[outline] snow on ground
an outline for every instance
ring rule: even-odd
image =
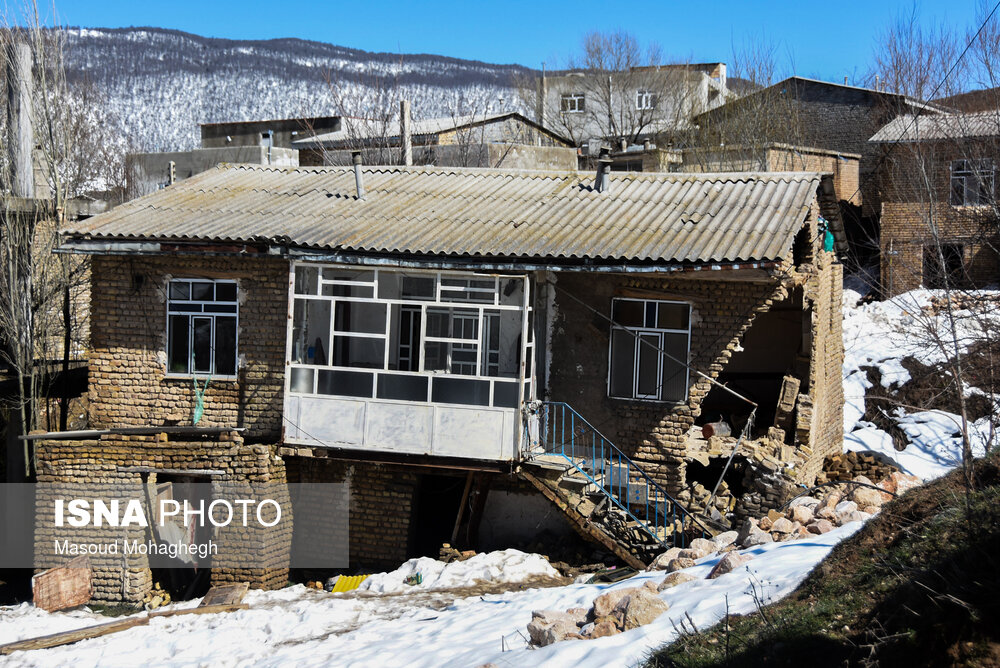
[[[835,544],[861,526],[853,523],[812,539],[764,545],[745,551],[755,557],[745,567],[711,581],[704,579],[719,557],[707,557],[686,571],[700,579],[661,592],[671,610],[649,625],[611,637],[584,641],[566,641],[544,648],[530,650],[525,641],[532,610],[587,606],[604,591],[663,580],[664,572],[642,573],[616,584],[580,584],[458,599],[440,611],[423,604],[419,595],[377,596],[365,592],[351,595],[326,594],[298,585],[274,592],[253,591],[246,597],[251,609],[231,613],[154,619],[149,625],[63,647],[10,654],[0,664],[7,666],[126,666],[141,665],[286,666],[477,666],[491,662],[499,666],[623,666],[637,664],[652,650],[676,638],[675,624],[689,615],[698,628],[707,628],[725,615],[727,602],[731,615],[755,611],[755,595],[765,603],[790,593]],[[46,614],[26,605],[0,609],[4,641],[90,624],[96,616],[83,612]],[[462,581],[453,573],[453,584],[472,585],[472,579]],[[470,568],[467,578],[474,578],[478,571]]]
[[[843,366],[845,449],[876,452],[892,460],[905,472],[927,480],[943,475],[961,463],[961,421],[959,416],[940,410],[907,413],[908,409],[898,408],[888,417],[895,420],[910,442],[904,451],[895,451],[891,436],[871,423],[862,420],[865,410],[865,392],[872,386],[861,367],[870,366],[880,369],[882,386],[888,388],[910,381],[910,375],[901,362],[908,355],[927,365],[945,362],[951,356],[948,347],[938,343],[951,340],[948,320],[943,316],[928,316],[923,310],[940,291],[915,290],[886,301],[855,306],[860,295],[850,290],[844,290],[843,331],[845,354]],[[981,312],[978,317],[959,310],[956,314],[959,351],[964,354],[972,342],[983,339]],[[974,454],[981,457],[991,441],[991,428],[987,417],[969,425]],[[996,314],[994,326],[1000,324],[1000,314]],[[969,388],[968,393],[978,392],[973,388]]]
[[[512,549],[487,553],[480,553],[465,561],[446,563],[426,557],[411,559],[392,572],[372,575],[363,582],[358,589],[381,593],[401,593],[418,589],[438,589],[459,587],[474,582],[521,582],[540,576],[557,577],[561,575],[541,555],[525,553]],[[405,578],[418,573],[422,577],[421,585],[412,586],[405,583]]]

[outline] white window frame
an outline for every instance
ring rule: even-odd
[[[307,262],[294,262],[291,267],[289,282],[289,321],[286,351],[286,394],[335,398],[353,395],[319,393],[319,371],[343,371],[372,374],[371,396],[353,398],[421,404],[433,403],[434,378],[449,378],[489,382],[488,406],[494,407],[497,384],[517,385],[517,406],[531,399],[535,389],[532,382],[535,343],[528,329],[530,314],[530,283],[526,274],[478,274],[467,272],[408,269],[379,269],[374,267]],[[324,366],[293,361],[295,304],[297,300],[323,300],[331,302],[359,302],[385,305],[385,332],[376,333],[344,333],[335,331],[336,305],[330,305],[330,353]],[[517,373],[514,377],[485,374],[490,370],[486,331],[489,316],[498,312],[520,312],[520,357]],[[392,307],[397,305],[419,314],[419,334],[416,345],[419,350],[417,369],[409,371],[388,368],[392,351]],[[383,340],[383,368],[332,365],[333,335]],[[461,363],[476,370],[476,374],[456,373],[449,371],[426,370],[426,345],[429,341],[476,349],[476,361]],[[457,338],[453,336],[430,336],[427,332],[428,315],[436,310],[459,310],[478,317],[478,330],[476,338]],[[399,273],[409,276],[421,275],[434,280],[434,296],[427,298],[384,298],[379,296],[379,280],[382,275]],[[385,375],[428,378],[424,400],[378,398],[378,378]],[[371,289],[372,298],[323,295],[323,286],[332,284],[360,286]],[[296,293],[296,273],[305,268],[318,269],[316,294]],[[323,269],[357,272],[371,272],[372,281],[351,281],[323,278]],[[506,303],[501,291],[508,279],[521,281],[522,291],[520,303]],[[312,392],[297,390],[291,384],[292,371],[311,370]],[[472,285],[472,281],[493,282],[490,288]],[[413,350],[408,349],[404,357],[413,367]],[[445,285],[445,281],[465,284]],[[479,404],[455,404],[475,406]]]
[[[230,279],[219,279],[174,277],[167,280],[166,293],[166,356],[165,377],[170,378],[205,378],[210,377],[215,380],[236,380],[240,363],[239,356],[239,334],[240,330],[239,311],[240,288],[238,281]],[[233,374],[219,374],[215,373],[216,353],[215,347],[216,317],[231,317],[235,319],[234,352],[235,368]],[[189,296],[192,292],[191,283],[205,283],[234,285],[236,291],[236,297],[234,301],[182,299],[171,298],[171,285],[177,283],[188,283]],[[171,341],[170,322],[171,316],[189,316],[187,372],[170,371],[170,355]],[[198,317],[211,319],[210,340],[210,371],[196,371],[191,368],[193,363],[194,330],[193,319]],[[200,312],[171,309],[173,304],[188,304],[201,306]],[[234,312],[209,310],[218,303],[236,307]]]
[[[583,113],[585,110],[585,93],[579,92],[573,93],[565,93],[560,95],[560,109],[561,113]]]
[[[644,322],[646,312],[645,303],[684,305],[688,308],[687,329],[671,329],[652,326],[631,327],[612,322],[608,345],[608,361],[607,390],[609,398],[626,400],[676,404],[686,402],[690,381],[690,360],[692,307],[690,303],[681,301],[620,297],[612,298],[612,316],[615,310],[614,306],[616,302],[638,302],[643,304]],[[684,396],[680,398],[663,398],[662,359],[664,355],[658,352],[664,348],[664,338],[665,334],[684,334],[687,340],[684,363]],[[629,332],[634,337],[633,358],[632,396],[619,396],[612,393],[612,379],[614,367],[614,334],[615,330]],[[653,348],[642,341],[642,337],[651,335],[657,336],[656,350],[658,363],[656,369],[657,393],[654,395],[639,393],[639,362],[641,347]]]
[[[658,102],[658,94],[648,89],[638,89],[636,95],[636,110],[651,110],[655,109]]]

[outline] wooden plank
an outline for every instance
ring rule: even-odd
[[[152,618],[157,617],[173,617],[185,615],[192,615],[211,614],[229,612],[240,610],[249,609],[249,604],[237,603],[239,604],[224,604],[218,605],[200,606],[193,608],[155,612],[149,613],[148,617]]]
[[[106,635],[138,626],[148,624],[148,617],[143,616],[139,617],[132,617],[96,626],[92,626],[70,631],[58,633],[10,643],[0,646],[0,655],[6,655],[16,651],[23,651],[49,648],[73,643]]]
[[[212,586],[201,602],[199,607],[207,607],[221,605],[231,605],[241,603],[248,590],[249,586],[249,582],[243,582],[231,584]]]
[[[50,612],[76,607],[89,601],[92,594],[92,573],[89,558],[85,556],[79,556],[67,562],[64,566],[50,569],[33,576],[31,581],[34,605],[38,608]]]
[[[462,495],[451,538],[451,543],[453,546],[456,542],[464,511],[473,481],[474,474],[471,470],[467,475],[466,483]]]
[[[248,609],[248,604],[212,605],[187,609],[156,612],[143,616],[130,617],[112,622],[10,643],[0,646],[0,655],[6,655],[16,651],[24,651],[50,648],[75,643],[83,640],[92,639],[138,626],[148,625],[150,619],[157,617],[169,617],[220,613]]]

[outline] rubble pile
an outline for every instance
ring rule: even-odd
[[[668,604],[659,597],[657,585],[651,581],[642,586],[609,591],[597,597],[590,608],[572,608],[564,612],[553,610],[534,611],[527,628],[532,644],[536,646],[545,646],[567,639],[594,639],[613,635],[645,625],[653,621],[669,609]]]
[[[872,480],[880,481],[886,479],[899,470],[896,466],[882,460],[871,454],[852,451],[828,457],[824,460],[823,471],[816,477],[816,483],[821,484],[833,481],[849,481],[860,475]]]
[[[152,610],[166,605],[171,602],[171,597],[169,592],[162,588],[160,583],[156,582],[148,593],[143,597],[143,605],[146,610]]]

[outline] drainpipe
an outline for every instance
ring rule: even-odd
[[[365,200],[365,194],[362,171],[362,160],[360,151],[354,151],[352,154],[352,161],[354,169],[357,193],[357,199],[361,200]]]

